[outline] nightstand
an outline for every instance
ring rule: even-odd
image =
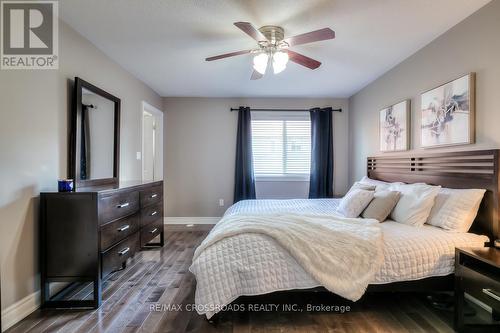
[[[500,326],[500,250],[492,247],[485,247],[483,248],[456,248],[455,253],[455,314],[454,323],[456,331],[461,332],[478,329],[482,332],[498,332]],[[476,320],[466,321],[463,313],[465,293],[473,297],[486,305],[492,309],[492,314],[487,316],[485,320],[480,321]]]

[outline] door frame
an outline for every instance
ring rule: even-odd
[[[164,122],[164,112],[150,104],[145,101],[142,101],[141,106],[141,165],[141,180],[144,180],[144,150],[145,152],[144,145],[144,113],[146,112],[152,114],[161,124],[161,130],[159,140],[161,144],[161,148],[163,149]],[[163,168],[163,160],[160,162]],[[156,154],[156,146],[155,144],[155,156]],[[163,169],[162,171],[162,180],[163,178]],[[163,159],[163,153],[161,158]],[[154,174],[153,179],[154,181]],[[156,157],[155,160],[156,162]]]

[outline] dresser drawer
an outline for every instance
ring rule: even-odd
[[[104,251],[111,246],[137,231],[140,227],[140,213],[135,213],[124,218],[110,222],[106,224],[101,226],[100,231],[100,245],[101,251]]]
[[[140,198],[141,208],[143,208],[150,205],[155,203],[162,202],[163,200],[163,185],[157,185],[140,191]]]
[[[497,311],[500,311],[500,280],[497,280],[498,276],[495,276],[488,274],[489,272],[482,273],[462,266],[457,273],[461,278],[461,282],[462,290],[486,304]]]
[[[101,224],[129,215],[139,210],[139,191],[128,191],[126,192],[121,192],[113,194],[105,195],[100,196],[98,205],[99,211],[99,220]]]
[[[156,204],[146,207],[141,210],[141,226],[145,226],[155,221],[159,220],[163,220],[163,203],[161,202]]]
[[[102,269],[101,276],[104,277],[110,273],[114,271],[118,270],[122,268],[127,259],[133,256],[137,250],[139,245],[139,232],[136,232],[109,249],[102,254]]]
[[[163,228],[163,222],[161,219],[144,226],[141,230],[141,247],[145,246],[149,242],[160,234]]]

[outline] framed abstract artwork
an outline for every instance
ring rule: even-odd
[[[408,99],[382,109],[379,113],[379,133],[380,151],[384,152],[403,151],[409,149],[410,131],[410,100]]]
[[[421,148],[429,148],[454,145],[470,144],[475,142],[475,73],[470,73],[466,75],[425,92],[421,96]]]

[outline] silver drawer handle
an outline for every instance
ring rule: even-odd
[[[482,288],[482,292],[489,296],[498,301],[500,301],[500,293],[497,292],[491,289],[484,288],[483,290]]]
[[[157,214],[157,211],[155,211],[151,213],[150,216],[153,216]]]
[[[122,256],[125,254],[127,254],[128,251],[130,251],[130,247],[127,247],[125,248],[119,252],[117,253]]]
[[[129,225],[125,225],[117,229],[119,232],[125,231],[126,230],[130,228],[130,227]]]
[[[157,194],[153,194],[149,197],[152,198],[156,198],[157,196]]]
[[[124,249],[117,253],[121,256],[124,255],[130,251],[130,248],[128,247]]]
[[[153,234],[159,229],[157,228],[156,228],[151,231],[149,232],[152,234]]]
[[[127,202],[122,204],[121,204],[116,207],[118,208],[124,208],[129,206],[129,203]]]

